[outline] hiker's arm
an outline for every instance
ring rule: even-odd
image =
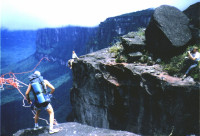
[[[47,87],[48,86],[51,90],[50,94],[53,94],[55,90],[54,86],[46,80],[44,80],[44,81]]]
[[[192,57],[191,53],[190,52],[189,50],[188,52],[188,56],[190,59],[195,60],[197,58]]]
[[[78,59],[80,58],[76,55],[78,54],[75,54],[76,58]]]
[[[29,104],[31,103],[31,101],[29,95],[29,94],[31,90],[31,85],[30,83],[25,94],[26,96],[26,98]]]

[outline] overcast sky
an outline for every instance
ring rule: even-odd
[[[107,18],[127,13],[145,9],[150,8],[155,8],[161,5],[165,4],[169,5],[174,6],[181,10],[185,10],[189,6],[199,1],[200,0],[0,0],[1,10],[1,27],[7,28],[11,30],[17,30],[21,29],[25,30],[30,29],[35,29],[47,27],[57,27],[70,25],[87,26],[96,26]]]

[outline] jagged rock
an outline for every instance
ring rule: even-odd
[[[89,45],[89,49],[92,48],[93,48],[94,51],[96,51],[100,49],[107,48],[111,43],[115,43],[116,41],[116,37],[118,37],[126,34],[131,31],[137,31],[138,28],[142,27],[146,28],[149,23],[149,22],[154,11],[154,9],[148,9],[140,11],[124,14],[119,16],[107,18],[105,21],[100,23],[98,29],[96,37],[98,37],[97,38],[93,40],[93,42]]]
[[[132,62],[136,60],[138,60],[144,55],[140,52],[131,52],[133,53],[129,53],[128,56],[128,62]]]
[[[128,53],[132,52],[143,51],[145,47],[145,43],[144,40],[145,42],[145,37],[143,36],[134,36],[133,38],[129,37],[128,38],[125,34],[125,36],[121,37],[121,41],[124,48],[124,51]]]
[[[187,15],[187,16],[190,20],[190,24],[197,28],[200,28],[200,20],[199,15],[200,17],[199,13],[200,11],[199,6],[200,8],[200,2],[198,2],[188,7],[187,9],[182,12]]]
[[[169,76],[168,74],[163,72],[162,67],[158,65],[147,66],[146,64],[139,64],[115,63],[114,58],[109,57],[108,49],[104,49],[84,56],[77,62],[73,64],[73,87],[70,93],[71,96],[72,112],[75,122],[76,121],[96,127],[124,130],[145,135],[168,135],[172,132],[175,135],[187,135],[194,134],[198,135],[199,131],[199,87],[200,83],[192,81],[191,82],[183,81],[179,78]],[[101,54],[101,59],[96,59],[97,55],[99,58]]]
[[[156,56],[164,58],[168,58],[178,54],[182,52],[188,44],[190,41],[192,37],[191,32],[188,26],[189,22],[189,21],[188,17],[175,7],[164,5],[161,6],[157,8],[156,8],[154,13],[148,26],[145,32],[147,48],[151,52]]]
[[[57,133],[52,134],[55,136],[123,136],[140,136],[136,134],[124,131],[118,131],[106,129],[96,128],[89,126],[80,124],[78,123],[72,122],[70,123],[63,123],[58,125],[60,126],[56,126],[62,129]],[[14,136],[46,136],[53,135],[48,133],[48,127],[44,127],[41,129],[37,130],[29,129],[31,128],[27,129],[20,130],[13,135]]]
[[[197,3],[190,6],[185,10],[182,12],[187,15],[187,16],[190,20],[190,27],[192,34],[192,44],[196,44],[200,43],[200,17],[199,13],[200,11],[199,6],[200,8],[200,2]]]

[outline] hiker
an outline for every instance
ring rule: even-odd
[[[51,104],[50,103],[50,99],[55,90],[54,86],[51,84],[46,80],[44,80],[39,71],[35,71],[34,74],[30,75],[29,77],[30,83],[27,89],[26,94],[26,99],[27,99],[29,104],[32,104],[33,109],[36,110],[35,119],[35,125],[34,130],[40,129],[43,127],[39,127],[38,123],[39,115],[42,109],[46,110],[49,114],[49,120],[50,124],[49,129],[49,133],[51,134],[55,133],[59,131],[59,129],[53,129],[54,117],[54,111]],[[35,101],[32,102],[29,96],[29,94],[32,90],[33,96],[34,94]],[[52,91],[48,94],[46,91],[48,86],[51,90]]]
[[[189,73],[191,69],[195,68],[198,64],[198,61],[200,61],[200,53],[198,52],[198,48],[197,47],[193,47],[190,52],[189,50],[187,53],[188,53],[188,57],[189,59],[188,60],[190,64],[189,68],[187,70],[184,75],[182,79],[183,79],[188,76]]]
[[[76,51],[72,51],[72,60],[71,58],[68,62],[68,66],[70,67],[71,70],[72,68],[72,64],[75,60],[79,59],[75,52]]]

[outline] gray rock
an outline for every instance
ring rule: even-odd
[[[161,59],[159,58],[156,60],[156,64],[160,64],[161,63]]]
[[[140,59],[143,55],[141,52],[131,52],[133,53],[129,53],[128,56],[128,62],[133,62]]]
[[[164,58],[167,58],[178,54],[182,52],[183,50],[188,44],[192,38],[191,32],[188,25],[189,21],[188,17],[179,10],[177,8],[170,6],[164,5],[155,9],[155,11],[147,28],[145,32],[147,48],[151,52],[156,56]]]
[[[137,36],[133,37],[135,38],[121,37],[122,44],[126,53],[127,51],[128,53],[132,52],[143,51],[145,47],[145,41],[144,43],[145,39],[143,35],[143,37]]]
[[[196,44],[200,43],[200,17],[199,12],[200,12],[199,8],[200,6],[200,2],[197,2],[197,3],[190,6],[185,10],[182,12],[187,15],[187,16],[190,20],[190,27],[192,34],[192,43],[190,44]]]
[[[135,133],[145,135],[168,135],[174,127],[173,135],[177,135],[198,134],[199,130],[199,111],[197,102],[199,99],[199,82],[197,83],[193,81],[188,82],[168,75],[163,73],[162,67],[158,65],[147,66],[146,64],[120,63],[115,63],[106,49],[93,53],[94,57],[88,55],[73,65],[73,87],[71,90],[70,95],[74,120],[86,124],[96,127],[124,130]],[[98,59],[94,62],[94,58],[102,54],[102,59]]]
[[[27,129],[20,130],[13,135],[14,136],[49,136],[51,135],[56,136],[139,136],[139,135],[125,131],[118,131],[106,129],[91,127],[92,126],[83,125],[75,122],[71,122],[69,123],[65,123],[59,124],[59,126],[54,127],[57,128],[61,128],[61,129],[58,133],[50,134],[48,132],[48,127],[43,127],[42,129],[38,130],[34,130],[29,128]]]

